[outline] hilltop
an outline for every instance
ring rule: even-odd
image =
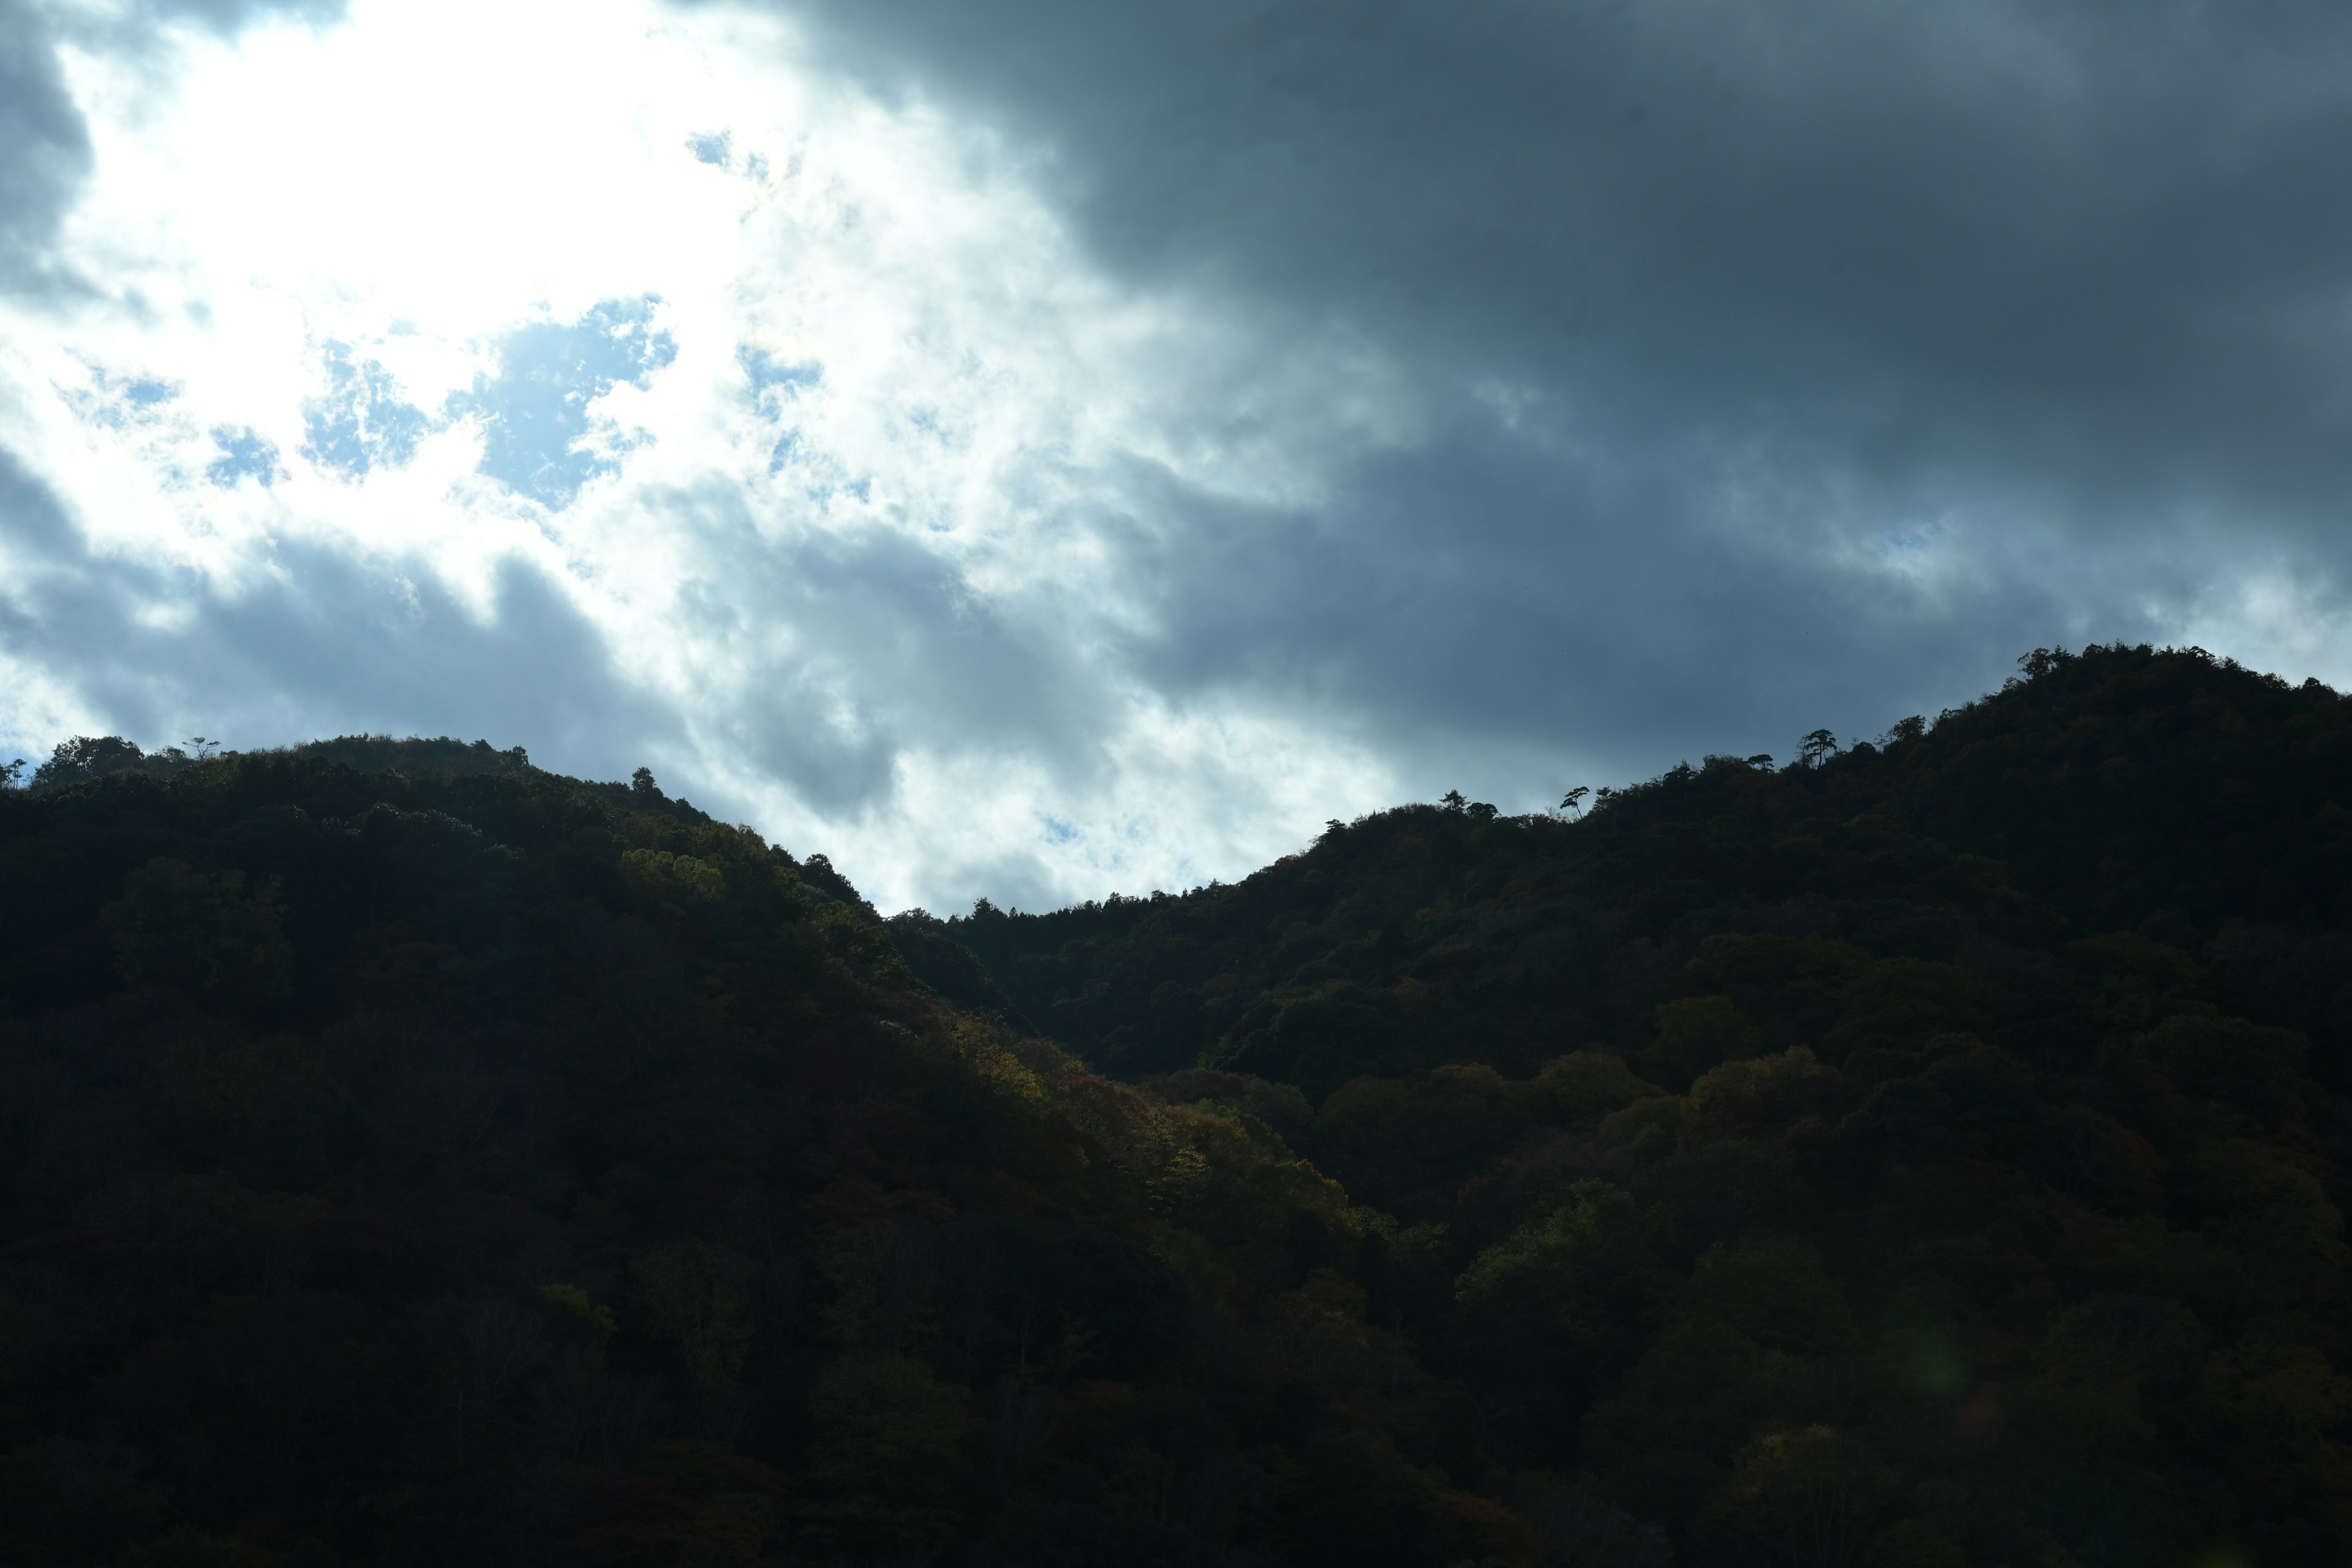
[[[1219,1109],[1341,1181],[1384,1245],[1360,1272],[1374,1316],[1481,1413],[1482,1451],[1505,1468],[1577,1476],[1582,1493],[1666,1528],[1692,1561],[2340,1562],[2352,1521],[2344,1210],[2352,1062],[2352,702],[2314,681],[2296,688],[2193,651],[2096,647],[2032,655],[2002,692],[1847,748],[1817,732],[1792,765],[1720,756],[1599,797],[1583,816],[1510,817],[1459,798],[1360,818],[1238,884],[1021,916],[985,906],[937,928],[972,951],[1018,1009],[1080,1057],[1163,1101]],[[1837,1547],[1764,1539],[1818,1528],[1832,1500]]]
[[[2004,691],[1854,746],[1815,734],[1792,763],[1713,756],[1560,815],[1512,817],[1460,798],[1368,816],[1237,884],[1033,914],[879,917],[842,870],[713,819],[655,784],[571,781],[483,743],[359,738],[236,757],[78,742],[0,803],[0,1493],[7,1561],[57,1564],[488,1563],[1381,1565],[2335,1564],[2352,1542],[2352,1260],[2343,1233],[2352,1088],[2351,703],[2189,652],[2119,647],[2034,655]]]
[[[1361,1234],[1343,1192],[1306,1165],[1267,1156],[1229,1119],[1160,1108],[995,1019],[961,1012],[911,974],[885,925],[842,875],[668,798],[646,773],[627,785],[565,780],[486,747],[378,742],[136,765],[0,795],[0,1551],[11,1563],[247,1564],[971,1561],[1189,1563],[1236,1552],[1335,1562],[1373,1530],[1399,1531],[1412,1563],[1517,1552],[1525,1524],[1397,1448],[1389,1409],[1337,1412],[1295,1371],[1292,1347],[1346,1337],[1346,1291],[1315,1268]]]

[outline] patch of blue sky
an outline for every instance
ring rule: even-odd
[[[824,368],[819,362],[791,362],[751,345],[739,345],[737,359],[750,384],[752,399],[770,414],[782,418],[786,404],[797,400],[803,392],[822,383]],[[790,465],[808,460],[799,430],[787,426],[772,447],[768,471],[773,475]],[[812,499],[820,499],[817,491],[810,491]]]
[[[1054,844],[1067,844],[1078,838],[1080,832],[1073,823],[1041,814],[1038,819],[1043,828],[1045,840]]]
[[[686,140],[686,147],[698,162],[723,168],[729,167],[731,161],[731,136],[725,132],[702,132],[689,135]]]
[[[180,389],[177,384],[149,377],[119,378],[100,367],[90,366],[94,394],[73,394],[70,400],[83,417],[99,426],[116,429],[146,419],[152,412],[177,396]]]
[[[566,507],[590,479],[618,468],[611,454],[638,444],[597,420],[590,411],[594,401],[623,383],[642,387],[677,355],[671,334],[652,328],[651,316],[659,297],[648,294],[634,300],[604,300],[573,322],[533,322],[508,332],[499,344],[497,375],[478,377],[472,391],[451,399],[450,412],[478,416],[485,439],[480,472],[556,510]],[[592,433],[604,437],[595,447],[587,444]]]
[[[329,387],[325,395],[304,405],[305,440],[301,455],[316,466],[358,479],[377,468],[402,467],[413,457],[418,442],[433,426],[425,412],[402,399],[393,374],[376,360],[355,361],[348,345],[330,341],[323,351]]]
[[[803,495],[811,502],[828,510],[836,498],[848,496],[861,504],[870,504],[872,481],[870,477],[862,477],[853,481],[836,483],[828,479],[822,479],[804,487]]]
[[[244,479],[250,479],[263,488],[268,488],[284,476],[276,445],[249,427],[215,426],[210,434],[220,455],[205,470],[206,479],[219,489],[232,489]]]

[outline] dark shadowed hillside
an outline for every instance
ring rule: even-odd
[[[1360,1281],[1372,1314],[1479,1413],[1481,1461],[1503,1474],[1575,1477],[1576,1495],[1665,1527],[1689,1562],[2333,1563],[2352,1546],[2352,1346],[2343,1224],[2352,1027],[2352,703],[2189,653],[2117,647],[2033,656],[2001,694],[1845,750],[1817,734],[1791,767],[1723,757],[1591,802],[1585,819],[1507,818],[1474,803],[1404,807],[1347,825],[1239,885],[1024,916],[982,908],[940,927],[977,952],[1014,1005],[1060,1042],[1166,1103],[1213,1106],[1338,1178],[1371,1214]]]
[[[0,1553],[9,1565],[898,1563],[1437,1563],[1526,1559],[1533,1535],[1448,1448],[1447,1394],[1396,1339],[1365,1328],[1352,1268],[1366,1231],[1339,1187],[1216,1114],[1161,1108],[921,984],[845,879],[667,798],[653,784],[580,784],[487,748],[370,742],[147,766],[127,743],[65,748],[67,762],[118,764],[0,795]],[[1310,1373],[1352,1366],[1368,1396],[1336,1403]],[[1001,1001],[967,959],[970,1003]]]
[[[1583,819],[1510,818],[1465,800],[1368,816],[1238,885],[1034,915],[879,918],[823,857],[795,858],[636,781],[583,784],[484,745],[352,739],[285,753],[209,757],[78,742],[0,804],[0,1556],[23,1564],[936,1564],[940,1568],[1579,1568],[2332,1566],[2352,1547],[2352,1259],[2343,1234],[2352,1008],[2346,703],[2187,653],[2038,654],[2003,693],[1848,750],[1816,735],[1793,766],[1722,758],[1590,801]]]

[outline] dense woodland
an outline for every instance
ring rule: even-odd
[[[878,917],[843,876],[635,782],[581,784],[483,744],[355,739],[247,756],[75,741],[0,802],[0,1561],[36,1564],[754,1563],[1319,1568],[2337,1564],[2352,1559],[2352,1261],[2343,1232],[2352,1130],[2352,701],[2184,651],[2037,652],[2003,692],[1850,748],[1817,732],[1790,763],[1721,757],[1531,818],[1454,798],[1347,823],[1241,884],[1034,914]]]

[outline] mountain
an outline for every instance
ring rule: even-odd
[[[1369,1227],[1356,1278],[1371,1317],[1476,1411],[1475,1458],[1438,1454],[1449,1474],[1570,1477],[1577,1498],[1664,1527],[1688,1562],[2326,1563],[2352,1560],[2352,1340],[2343,1226],[2352,1078],[2352,703],[2189,651],[2116,647],[2032,654],[2001,693],[1846,749],[1817,731],[1793,766],[1718,756],[1598,799],[1580,819],[1507,816],[1461,799],[1360,818],[1239,884],[1023,916],[983,906],[937,927],[974,952],[1019,1010],[1086,1060],[1163,1102],[1215,1109],[1343,1182]]]
[[[1390,1339],[1362,1339],[1355,1287],[1318,1268],[1355,1247],[1362,1226],[1337,1184],[1262,1150],[1229,1118],[1158,1107],[996,1018],[960,1010],[909,972],[887,926],[821,856],[800,859],[664,795],[655,783],[583,784],[482,746],[348,741],[289,752],[146,761],[125,742],[64,749],[119,764],[0,796],[0,1563],[56,1565],[510,1563],[1339,1562],[1373,1543],[1415,1563],[1521,1553],[1528,1526],[1398,1446],[1436,1387]],[[1385,1404],[1340,1412],[1297,1369],[1346,1354],[1373,1358]]]
[[[1510,817],[1458,797],[1361,818],[1239,884],[1033,914],[879,917],[844,874],[635,782],[580,783],[483,744],[352,738],[279,753],[152,755],[114,738],[70,742],[0,810],[0,1563],[810,1563],[1423,1568],[1690,1564],[2334,1564],[2352,1556],[2352,1262],[2343,1235],[2352,1023],[2347,705],[2196,653],[2098,647],[2032,656],[2003,692],[1862,746],[1811,736],[1795,763],[1712,757],[1559,816]]]

